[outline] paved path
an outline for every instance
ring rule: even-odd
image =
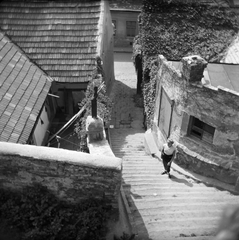
[[[233,195],[229,192],[224,190],[219,190],[214,187],[206,185],[186,176],[178,171],[179,167],[174,164],[176,171],[172,170],[172,179],[160,174],[163,170],[163,166],[160,160],[147,155],[144,150],[144,140],[143,117],[142,108],[136,107],[133,100],[133,96],[136,92],[136,78],[133,65],[130,61],[130,55],[119,53],[115,55],[115,67],[116,83],[113,89],[113,96],[115,100],[114,107],[114,117],[112,120],[110,134],[112,149],[115,155],[123,159],[123,187],[130,212],[130,220],[138,239],[147,240],[169,240],[173,239],[186,240],[210,240],[215,233],[221,214],[223,208],[229,204],[234,205],[239,204],[239,197]]]

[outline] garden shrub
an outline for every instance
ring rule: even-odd
[[[44,239],[53,240],[75,240],[79,239],[84,240],[93,239],[95,240],[103,238],[107,231],[106,224],[110,214],[110,207],[105,205],[103,201],[98,199],[90,199],[74,204],[61,201],[45,187],[38,185],[24,188],[21,194],[0,188],[0,222],[5,221],[10,228],[18,229],[21,234],[21,240],[40,240]]]
[[[111,119],[111,115],[112,103],[111,99],[107,96],[106,87],[104,76],[105,76],[102,64],[101,58],[98,56],[96,58],[96,67],[94,71],[91,79],[88,85],[86,90],[85,97],[82,101],[79,106],[79,108],[86,107],[84,112],[83,113],[78,119],[76,122],[75,127],[75,132],[80,140],[80,148],[79,150],[83,152],[89,152],[87,145],[86,120],[87,118],[91,113],[91,100],[93,99],[94,95],[94,88],[98,86],[97,107],[97,116],[98,116],[103,119],[105,125],[107,125]]]

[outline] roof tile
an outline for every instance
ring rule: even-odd
[[[2,84],[0,90],[0,103],[1,107],[0,114],[0,141],[6,141],[22,143],[27,143],[35,123],[37,117],[36,112],[39,113],[44,103],[44,101],[51,86],[51,79],[39,68],[31,63],[29,59],[23,54],[17,46],[16,46],[5,36],[1,39],[2,33],[0,34],[0,46],[2,46],[0,53],[0,68]]]
[[[87,76],[86,71],[93,71],[95,64],[96,49],[98,38],[98,24],[100,16],[101,6],[101,1],[90,1],[86,2],[76,1],[55,1],[54,4],[50,1],[39,1],[39,0],[19,2],[15,1],[2,0],[0,3],[0,26],[11,38],[15,42],[44,70],[58,81],[65,82],[84,82],[90,80],[86,77],[76,78],[75,75],[80,76]],[[87,68],[83,66],[88,59],[89,66]],[[81,73],[77,73],[71,74],[74,70]],[[68,59],[72,60],[67,63]],[[11,66],[15,64],[13,62]]]

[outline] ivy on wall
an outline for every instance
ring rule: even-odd
[[[75,125],[75,131],[80,141],[80,146],[79,150],[83,152],[88,152],[87,142],[86,123],[86,119],[90,114],[91,116],[91,100],[93,99],[94,93],[94,87],[98,87],[102,86],[102,87],[98,94],[97,101],[97,115],[102,118],[105,124],[107,125],[111,119],[111,111],[113,103],[112,103],[111,99],[107,96],[106,89],[106,85],[104,81],[104,71],[101,62],[101,58],[96,56],[97,66],[94,73],[93,74],[92,79],[89,83],[86,90],[85,97],[81,103],[80,104],[79,109],[86,105],[86,109],[83,114],[78,120]]]
[[[143,0],[143,5],[141,13],[139,17],[139,35],[135,38],[133,48],[133,57],[134,63],[137,56],[141,55],[143,67],[143,81],[142,85],[144,97],[144,106],[147,122],[147,128],[151,127],[154,111],[155,98],[156,78],[157,67],[155,64],[155,59],[159,54],[164,56],[168,60],[176,60],[180,61],[183,57],[196,54],[211,62],[219,62],[223,57],[225,51],[234,39],[238,30],[237,16],[231,9],[197,3],[197,1],[183,1],[177,0],[169,1],[147,0]]]
[[[155,0],[149,1],[145,0],[143,6],[141,16],[140,36],[142,44],[142,49],[143,55],[152,56],[150,55],[160,54],[169,60],[181,60],[181,58],[189,55],[196,54],[211,62],[219,62],[223,56],[224,51],[232,41],[237,33],[238,29],[237,15],[229,9],[212,6],[193,3],[189,3],[185,4],[181,1],[173,1],[170,4]]]
[[[146,115],[146,124],[147,128],[150,128],[152,125],[152,121],[154,114],[154,110],[156,94],[157,74],[158,68],[157,61],[155,57],[149,57],[145,63],[144,69],[143,82],[143,91],[144,107]]]

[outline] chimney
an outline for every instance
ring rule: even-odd
[[[204,59],[197,55],[192,55],[194,56],[190,56],[182,58],[181,63],[182,61],[182,74],[186,79],[188,81],[192,83],[200,82],[203,77],[203,73],[208,63]]]

